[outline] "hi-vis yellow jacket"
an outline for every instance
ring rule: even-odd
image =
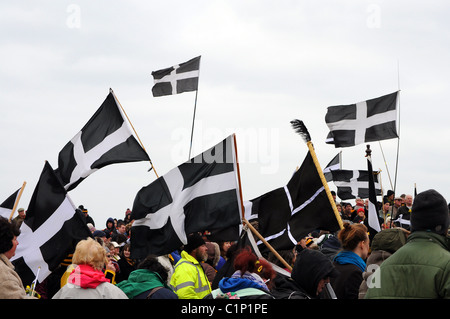
[[[171,278],[170,284],[175,293],[177,294],[179,299],[201,299],[211,293],[211,289],[210,284],[199,262],[185,251],[181,251],[181,258],[177,263],[173,274]]]

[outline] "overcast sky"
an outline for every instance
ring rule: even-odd
[[[343,169],[367,169],[364,145],[341,149],[323,143],[329,130],[324,119],[327,106],[356,103],[400,90],[400,143],[396,192],[413,194],[415,182],[419,192],[433,187],[450,200],[448,160],[450,156],[450,136],[448,94],[450,80],[450,29],[448,1],[242,1],[110,1],[4,1],[0,3],[0,132],[2,152],[0,170],[0,202],[5,199],[26,181],[27,185],[19,206],[26,209],[46,159],[56,169],[58,152],[84,125],[103,102],[111,87],[124,108],[151,158],[158,174],[162,175],[188,159],[189,147],[195,92],[155,98],[151,95],[152,71],[168,67],[202,55],[193,148],[192,156],[216,144],[232,133],[236,133],[244,199],[248,200],[286,184],[295,168],[301,165],[308,147],[290,127],[290,120],[297,118],[304,121],[310,132],[322,168],[342,149]],[[94,173],[69,193],[75,205],[85,205],[99,228],[103,228],[108,217],[123,218],[126,208],[131,208],[137,191],[156,179],[155,173],[147,172],[150,163],[141,162],[108,166]],[[382,169],[382,185],[386,192],[395,182],[397,139],[371,144],[374,169]]]

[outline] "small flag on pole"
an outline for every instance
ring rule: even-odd
[[[198,90],[198,85],[200,61],[201,55],[186,62],[167,68],[151,72],[154,79],[154,85],[152,89],[153,95],[154,97],[177,94],[185,92],[194,91]]]
[[[13,208],[18,196],[20,189],[19,189],[16,191],[11,195],[2,203],[0,205],[0,216],[9,219],[12,212]]]

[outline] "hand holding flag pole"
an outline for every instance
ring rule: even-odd
[[[343,223],[338,211],[337,210],[336,204],[331,194],[329,187],[319,163],[315,152],[314,147],[311,141],[311,137],[303,121],[297,119],[290,122],[292,126],[296,133],[300,134],[306,143],[310,152],[317,170],[325,190],[328,198],[332,207],[336,218],[341,229],[343,229]]]

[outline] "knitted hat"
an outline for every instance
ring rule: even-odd
[[[431,189],[426,191],[419,193],[414,200],[414,202],[411,211],[411,216],[410,220],[411,224],[411,231],[428,230],[443,235],[447,234],[447,232],[449,225],[449,209],[447,205],[447,202],[443,196],[433,189]]]
[[[187,239],[188,241],[188,243],[184,246],[184,250],[189,253],[190,253],[195,249],[205,244],[205,242],[200,234],[196,233],[192,233],[194,234],[190,234]]]

